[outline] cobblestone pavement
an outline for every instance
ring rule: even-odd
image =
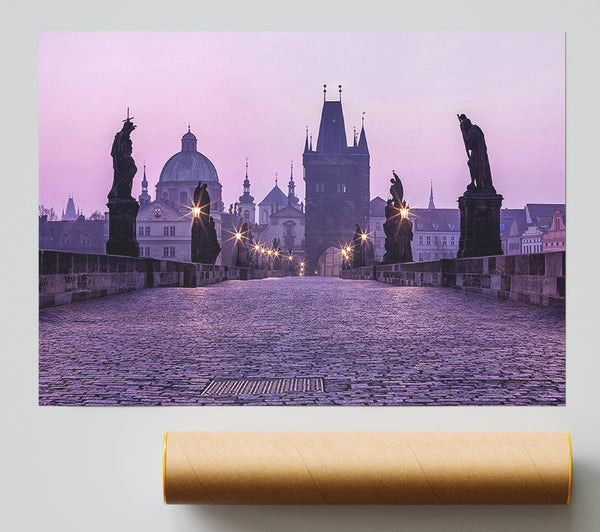
[[[372,281],[347,281],[334,278],[276,278],[252,281],[230,281],[204,288],[153,288],[40,311],[39,398],[41,405],[244,405],[557,405],[565,402],[565,312],[486,298],[446,288],[396,287]],[[260,379],[284,377],[323,377],[324,391],[252,395],[216,396],[200,395],[213,378]]]

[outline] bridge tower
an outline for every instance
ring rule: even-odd
[[[370,179],[370,157],[367,144],[363,118],[361,131],[358,139],[355,131],[353,145],[348,147],[341,101],[341,84],[339,90],[339,101],[326,101],[326,86],[324,86],[324,100],[317,143],[314,150],[307,129],[303,158],[306,206],[306,229],[305,240],[307,275],[337,273],[328,263],[337,258],[340,246],[351,242],[356,224],[366,229],[369,223]]]

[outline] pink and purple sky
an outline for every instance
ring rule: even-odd
[[[316,143],[323,98],[322,84],[328,84],[328,99],[338,99],[338,83],[343,86],[342,100],[349,143],[354,126],[360,130],[362,112],[371,156],[371,197],[387,197],[392,169],[401,176],[407,201],[413,207],[427,207],[431,179],[437,208],[453,208],[470,180],[456,113],[465,113],[485,132],[494,185],[504,197],[503,207],[523,207],[525,203],[563,203],[565,199],[565,33],[505,33],[275,32],[52,32],[39,35],[39,202],[60,213],[72,193],[77,207],[87,216],[94,210],[105,211],[106,196],[112,184],[111,145],[129,106],[137,128],[132,134],[134,158],[139,169],[133,185],[133,197],[139,196],[144,161],[152,200],[163,163],[181,148],[180,140],[189,123],[198,140],[198,149],[214,163],[223,187],[223,201],[227,206],[240,196],[247,157],[252,194],[258,204],[273,186],[276,172],[279,176],[279,186],[286,191],[292,159],[298,195],[303,201],[302,156],[307,125]]]

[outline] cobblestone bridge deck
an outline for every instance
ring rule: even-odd
[[[447,288],[401,287],[370,281],[346,281],[335,278],[293,278],[227,282],[204,288],[152,288],[40,311],[40,377],[39,400],[41,405],[316,405],[552,405],[565,404],[565,312],[487,298]],[[309,391],[274,392],[269,386],[241,384],[242,395],[227,395],[227,387],[210,385],[214,379],[280,379],[305,377],[323,383]],[[225,394],[209,395],[206,389],[225,389]]]

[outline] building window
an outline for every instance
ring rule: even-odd
[[[423,243],[423,236],[421,235],[420,234],[418,238],[418,242],[421,246]]]
[[[175,247],[170,247],[170,255],[171,257],[175,257]]]
[[[450,243],[451,245],[455,245],[455,238],[456,237],[452,236],[450,238]]]
[[[138,229],[138,234],[139,236],[143,236],[144,232],[144,227],[140,226]]]
[[[315,190],[318,193],[324,193],[325,191],[325,184],[323,183],[316,183]]]
[[[344,183],[337,183],[336,185],[336,189],[337,193],[346,193],[347,191],[346,184]]]
[[[163,247],[163,255],[164,257],[168,257],[169,253],[169,248],[167,247]]]
[[[266,211],[263,211],[263,223],[267,223],[268,221],[268,215]]]
[[[429,235],[427,235],[426,239],[426,243],[427,245],[431,245],[431,236]]]
[[[164,236],[168,236],[169,234],[169,228],[168,226],[164,226],[163,229],[163,234]]]
[[[188,201],[188,196],[186,192],[180,192],[180,202],[182,205],[186,205]]]
[[[147,226],[145,228],[145,236],[150,236],[150,228],[151,227]]]
[[[447,243],[447,236],[443,236],[442,239],[443,245],[446,245]]]
[[[175,236],[175,226],[170,226],[170,236]]]

